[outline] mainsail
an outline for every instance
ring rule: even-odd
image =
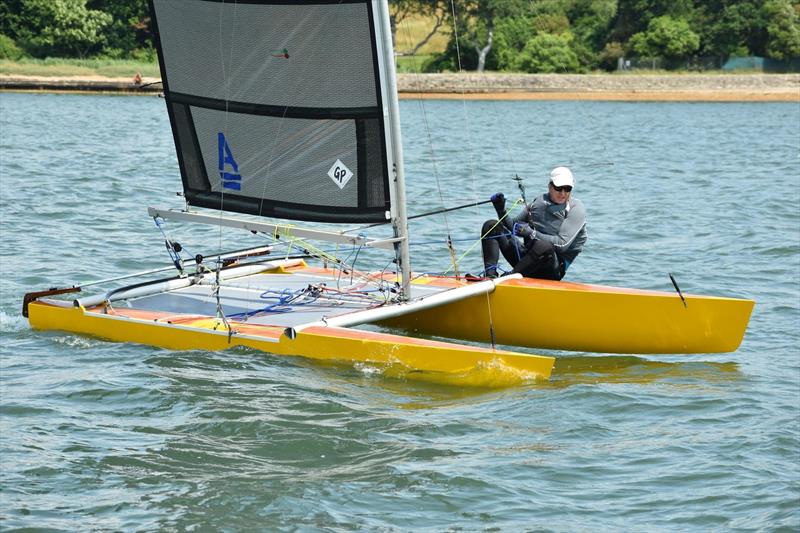
[[[150,0],[167,105],[176,146],[186,200],[189,205],[287,219],[332,222],[376,222],[389,220],[391,208],[390,171],[395,166],[392,128],[384,112],[389,99],[381,80],[387,69],[380,49],[383,29],[374,2],[367,0],[305,1],[267,0]]]

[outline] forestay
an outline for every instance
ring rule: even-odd
[[[335,222],[387,221],[391,209],[389,171],[393,164],[392,130],[383,112],[388,98],[380,83],[384,68],[379,39],[385,30],[377,20],[373,2],[361,0],[272,1],[150,0],[165,92],[186,198],[189,205],[286,219]]]

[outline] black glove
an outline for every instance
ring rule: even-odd
[[[520,223],[518,222],[514,224],[512,233],[516,236],[519,236],[527,239],[531,239],[535,238],[536,232],[529,224],[525,223]]]
[[[505,212],[505,198],[503,192],[497,192],[491,196],[491,201],[498,215],[502,217]]]

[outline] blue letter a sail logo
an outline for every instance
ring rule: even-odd
[[[234,158],[231,150],[222,132],[218,132],[218,165],[222,187],[228,189],[237,190],[241,190],[241,176],[238,170],[238,166]],[[228,166],[232,171],[225,170]]]

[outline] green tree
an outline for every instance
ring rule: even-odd
[[[141,55],[152,55],[152,35],[148,4],[147,0],[88,0],[87,8],[104,12],[111,16],[111,22],[103,30],[106,39],[103,51],[105,55],[116,57],[125,57]]]
[[[606,44],[602,51],[600,53],[598,58],[600,67],[608,71],[612,71],[617,69],[619,60],[625,56],[625,51],[623,45],[615,40]]]
[[[574,0],[566,12],[570,22],[570,27],[574,37],[572,47],[575,51],[582,66],[586,68],[595,68],[599,65],[604,48],[609,40],[617,10],[618,0]]]
[[[537,16],[506,17],[497,21],[495,35],[495,45],[493,51],[498,70],[532,72],[573,72],[581,70],[581,63],[575,48],[574,36],[569,30],[569,21],[565,15],[535,15]]]
[[[21,0],[5,0],[0,3],[0,34],[6,35],[14,41],[17,37],[17,32],[20,25],[20,20],[19,16]]]
[[[538,33],[534,26],[534,18],[527,16],[505,17],[498,20],[495,27],[495,37],[493,54],[496,66],[499,70],[512,71],[518,70],[520,53],[526,45]]]
[[[766,33],[761,5],[764,0],[704,0],[698,7],[695,14],[695,23],[701,38],[700,54],[725,59],[731,56],[763,55],[766,47]]]
[[[101,11],[88,9],[85,0],[21,0],[18,4],[19,8],[15,41],[35,57],[55,56],[60,57],[84,57],[99,50],[106,39],[102,32],[111,22],[112,16]]]
[[[693,0],[618,0],[617,11],[612,24],[612,31],[608,39],[624,43],[628,41],[633,35],[646,31],[652,19],[663,16],[670,16],[677,19],[690,20],[695,12]]]
[[[451,17],[450,23],[452,32],[450,42],[444,58],[436,63],[440,66],[452,65],[458,68],[474,68],[479,71],[495,66],[492,50],[494,45],[495,29],[496,23],[505,17],[519,16],[524,13],[528,4],[527,0],[453,0],[452,10],[455,14],[455,18]]]
[[[766,52],[769,58],[782,59],[796,57],[800,57],[800,5],[793,3],[788,0],[766,0],[763,9],[768,37],[766,48]]]
[[[699,36],[692,30],[687,21],[673,18],[667,15],[651,19],[646,31],[635,34],[629,41],[629,45],[636,54],[645,57],[662,57],[674,61],[687,57],[698,49],[700,43]]]
[[[518,59],[518,68],[524,72],[539,73],[574,72],[578,70],[580,65],[576,54],[571,47],[572,35],[568,32],[557,35],[544,33],[538,34],[527,42]]]
[[[1,33],[0,34],[0,59],[18,60],[25,56],[24,51],[17,46],[13,39]]]

